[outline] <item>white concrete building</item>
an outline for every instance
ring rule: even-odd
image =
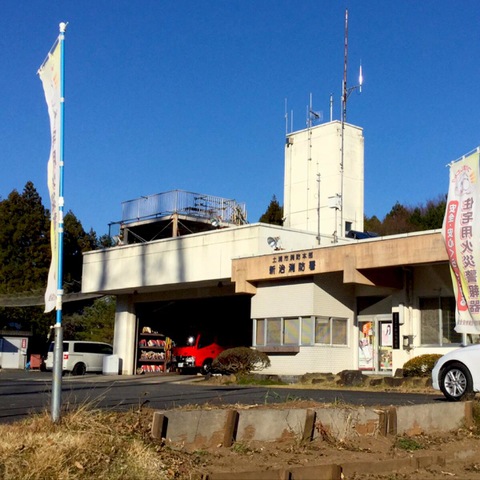
[[[138,331],[146,325],[173,338],[187,333],[186,328],[201,328],[206,322],[211,328],[232,331],[238,342],[268,352],[272,363],[267,373],[296,375],[311,372],[337,372],[348,368],[392,374],[408,359],[423,353],[444,352],[468,340],[455,332],[453,293],[447,256],[440,233],[436,231],[361,240],[350,239],[348,231],[363,231],[363,134],[360,128],[345,124],[343,135],[340,122],[331,122],[288,135],[285,148],[284,227],[245,223],[245,209],[234,201],[180,191],[170,192],[125,203],[121,228],[124,245],[84,254],[82,292],[117,295],[117,310],[115,322],[114,351],[121,360],[121,373],[132,374],[138,370]]]
[[[364,213],[364,141],[362,129],[345,123],[342,132],[342,122],[334,121],[289,134],[286,139],[285,152],[284,197],[284,226],[301,230],[317,232],[323,235],[343,237],[350,230],[363,231]]]

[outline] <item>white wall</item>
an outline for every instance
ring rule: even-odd
[[[160,240],[152,242],[122,246],[88,252],[84,254],[82,283],[82,293],[124,293],[148,289],[177,286],[178,288],[193,282],[209,282],[232,278],[232,258],[261,254],[272,253],[266,238],[279,236],[284,250],[311,248],[316,245],[315,233],[300,232],[266,224],[255,224],[243,226],[223,229],[210,232]]]
[[[272,366],[261,372],[265,374],[297,375],[309,372],[337,373],[342,370],[354,368],[357,351],[353,346],[357,344],[353,335],[353,308],[354,300],[352,287],[342,285],[340,273],[315,277],[315,281],[303,281],[299,283],[282,283],[265,284],[258,287],[257,293],[252,299],[251,316],[256,319],[277,317],[308,316],[312,315],[348,318],[348,346],[322,346],[318,345],[300,346],[300,352],[295,354],[269,355]]]
[[[364,211],[364,141],[362,129],[345,123],[344,138],[343,174],[341,167],[342,133],[341,122],[336,121],[288,134],[285,149],[284,206],[285,226],[318,233],[319,228],[322,235],[331,235],[335,230],[340,237],[343,231],[341,222],[351,222],[353,230],[363,231]],[[331,208],[332,202],[329,197],[343,196],[343,212],[339,209]],[[320,212],[318,200],[320,196]]]

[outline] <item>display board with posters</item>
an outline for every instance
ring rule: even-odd
[[[366,322],[359,322],[359,370],[375,370],[375,357],[374,342],[375,338],[374,331],[373,322],[370,321]]]

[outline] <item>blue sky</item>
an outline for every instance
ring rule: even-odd
[[[365,129],[365,215],[383,217],[396,202],[414,206],[447,192],[449,163],[479,146],[480,98],[480,2],[476,0],[329,1],[243,0],[204,1],[120,0],[3,0],[0,6],[0,55],[3,65],[1,77],[0,142],[3,169],[0,178],[0,197],[5,199],[14,188],[21,192],[26,182],[32,180],[48,209],[46,168],[50,147],[49,119],[41,83],[36,72],[57,37],[59,22],[68,22],[65,44],[65,209],[73,211],[88,231],[91,227],[100,235],[108,232],[108,223],[121,220],[121,202],[147,195],[177,189],[219,196],[247,203],[248,221],[256,223],[274,195],[283,203],[283,171],[286,110],[295,131],[305,127],[307,106],[312,93],[314,110],[322,112],[328,122],[330,93],[334,97],[333,119],[339,119],[344,56],[344,16],[348,7],[348,86],[356,86],[360,61],[363,67],[364,85],[361,94],[354,90],[348,100],[347,121]]]

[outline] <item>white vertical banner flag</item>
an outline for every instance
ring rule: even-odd
[[[479,149],[450,165],[450,177],[447,203],[442,232],[449,258],[451,274],[456,301],[456,325],[455,330],[460,333],[473,334],[480,334],[480,292],[478,275],[480,264],[480,208]]]
[[[60,109],[61,97],[61,71],[60,42],[57,40],[44,63],[40,68],[38,72],[43,85],[50,120],[51,140],[51,148],[48,163],[48,184],[51,208],[51,226],[50,230],[51,242],[51,252],[52,256],[45,295],[45,312],[51,312],[56,306],[58,266],[58,231],[59,209],[60,187],[60,156],[59,149],[61,121]]]

